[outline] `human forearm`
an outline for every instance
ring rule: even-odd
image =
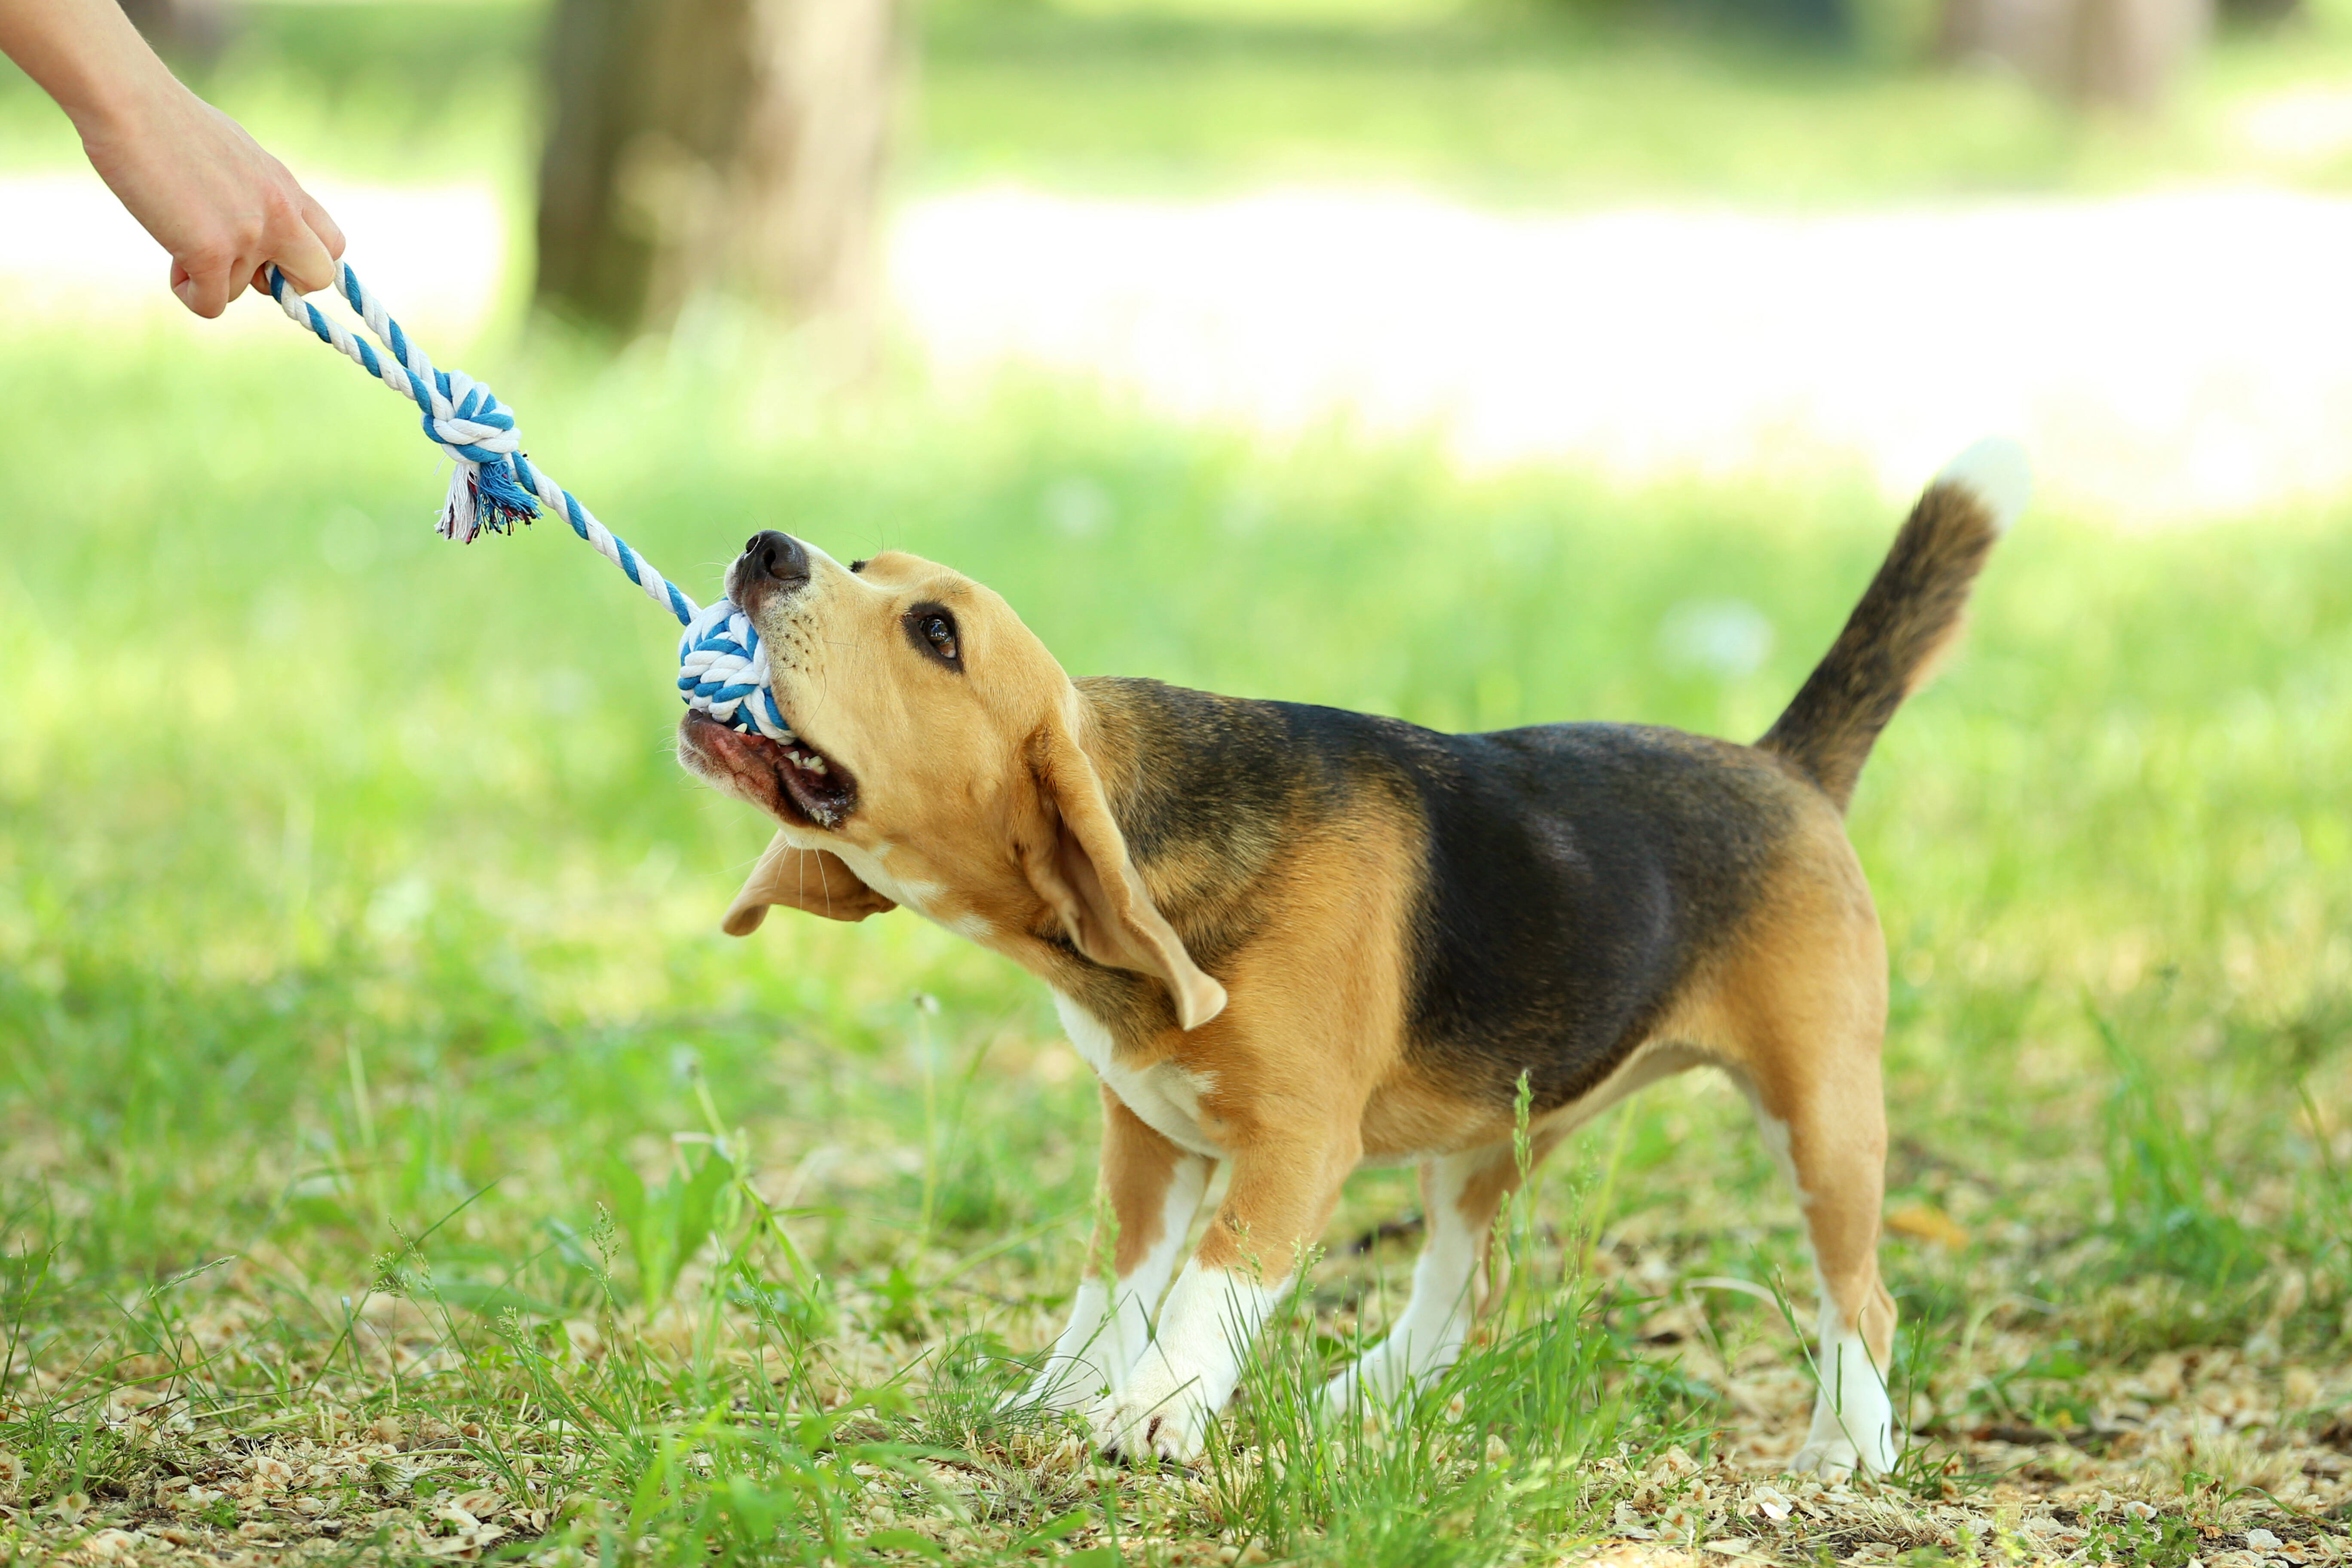
[[[158,97],[178,86],[168,70],[147,46],[114,0],[0,0],[0,48],[62,107],[85,138],[132,132],[144,110]]]
[[[213,318],[273,260],[305,290],[330,286],[343,243],[340,229],[290,174],[231,120],[187,90],[152,52],[112,0],[0,0],[0,45],[71,117],[93,166],[136,219],[173,256],[172,289],[192,311]]]

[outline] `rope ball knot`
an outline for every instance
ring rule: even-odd
[[[699,610],[685,627],[678,647],[678,689],[686,704],[732,728],[789,744],[794,737],[775,702],[767,654],[755,626],[738,606],[723,598]]]

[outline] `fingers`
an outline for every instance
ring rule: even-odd
[[[172,291],[193,313],[208,320],[221,316],[233,298],[249,285],[257,292],[268,294],[268,270],[274,261],[300,292],[309,293],[333,287],[339,276],[336,262],[320,236],[306,223],[289,221],[270,226],[258,238],[247,241],[232,259],[220,259],[218,252],[200,252],[175,258],[171,274]],[[341,249],[341,236],[335,232],[336,249]]]
[[[269,294],[268,270],[274,263],[300,293],[310,293],[334,287],[340,276],[336,261],[345,246],[344,236],[323,208],[288,176],[285,180],[296,202],[291,216],[282,213],[269,224],[257,245],[260,258],[251,264],[250,286],[257,293]],[[244,264],[241,260],[236,275],[242,275]]]
[[[265,262],[273,260],[301,292],[309,293],[331,287],[339,275],[335,261],[319,235],[306,223],[289,224],[273,236]]]
[[[194,313],[206,320],[221,316],[234,292],[242,289],[242,272],[230,262],[203,254],[175,259],[172,270],[172,292]]]
[[[306,226],[289,223],[242,242],[233,255],[211,248],[175,258],[171,275],[172,291],[191,312],[208,320],[221,316],[231,300],[249,285],[257,292],[268,293],[268,268],[274,260],[301,292],[312,292],[334,284],[337,268],[316,236]]]

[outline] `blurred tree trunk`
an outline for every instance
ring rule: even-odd
[[[877,291],[879,195],[903,53],[898,0],[558,0],[546,54],[554,109],[541,172],[536,300],[559,313],[625,333],[666,327],[691,294],[716,288],[753,299],[793,320],[825,318],[861,329],[870,321]]]
[[[2182,71],[2200,48],[2210,28],[2213,0],[1946,0],[1941,25],[1940,52],[1952,60],[1990,57],[2014,67],[2042,88],[2075,102],[2150,113],[2161,109]]]
[[[205,64],[218,55],[227,37],[227,21],[221,0],[121,0],[121,9],[153,48],[169,58]]]

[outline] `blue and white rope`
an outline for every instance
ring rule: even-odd
[[[683,701],[733,728],[786,743],[793,738],[774,700],[766,652],[748,617],[725,598],[699,607],[545,473],[529,463],[512,413],[485,386],[460,372],[437,371],[346,263],[340,268],[336,289],[390,353],[389,359],[300,297],[277,267],[269,268],[271,293],[286,314],[419,408],[425,432],[456,464],[436,531],[467,543],[485,531],[504,532],[535,519],[541,505],[565,517],[572,529],[681,623],[678,687]]]

